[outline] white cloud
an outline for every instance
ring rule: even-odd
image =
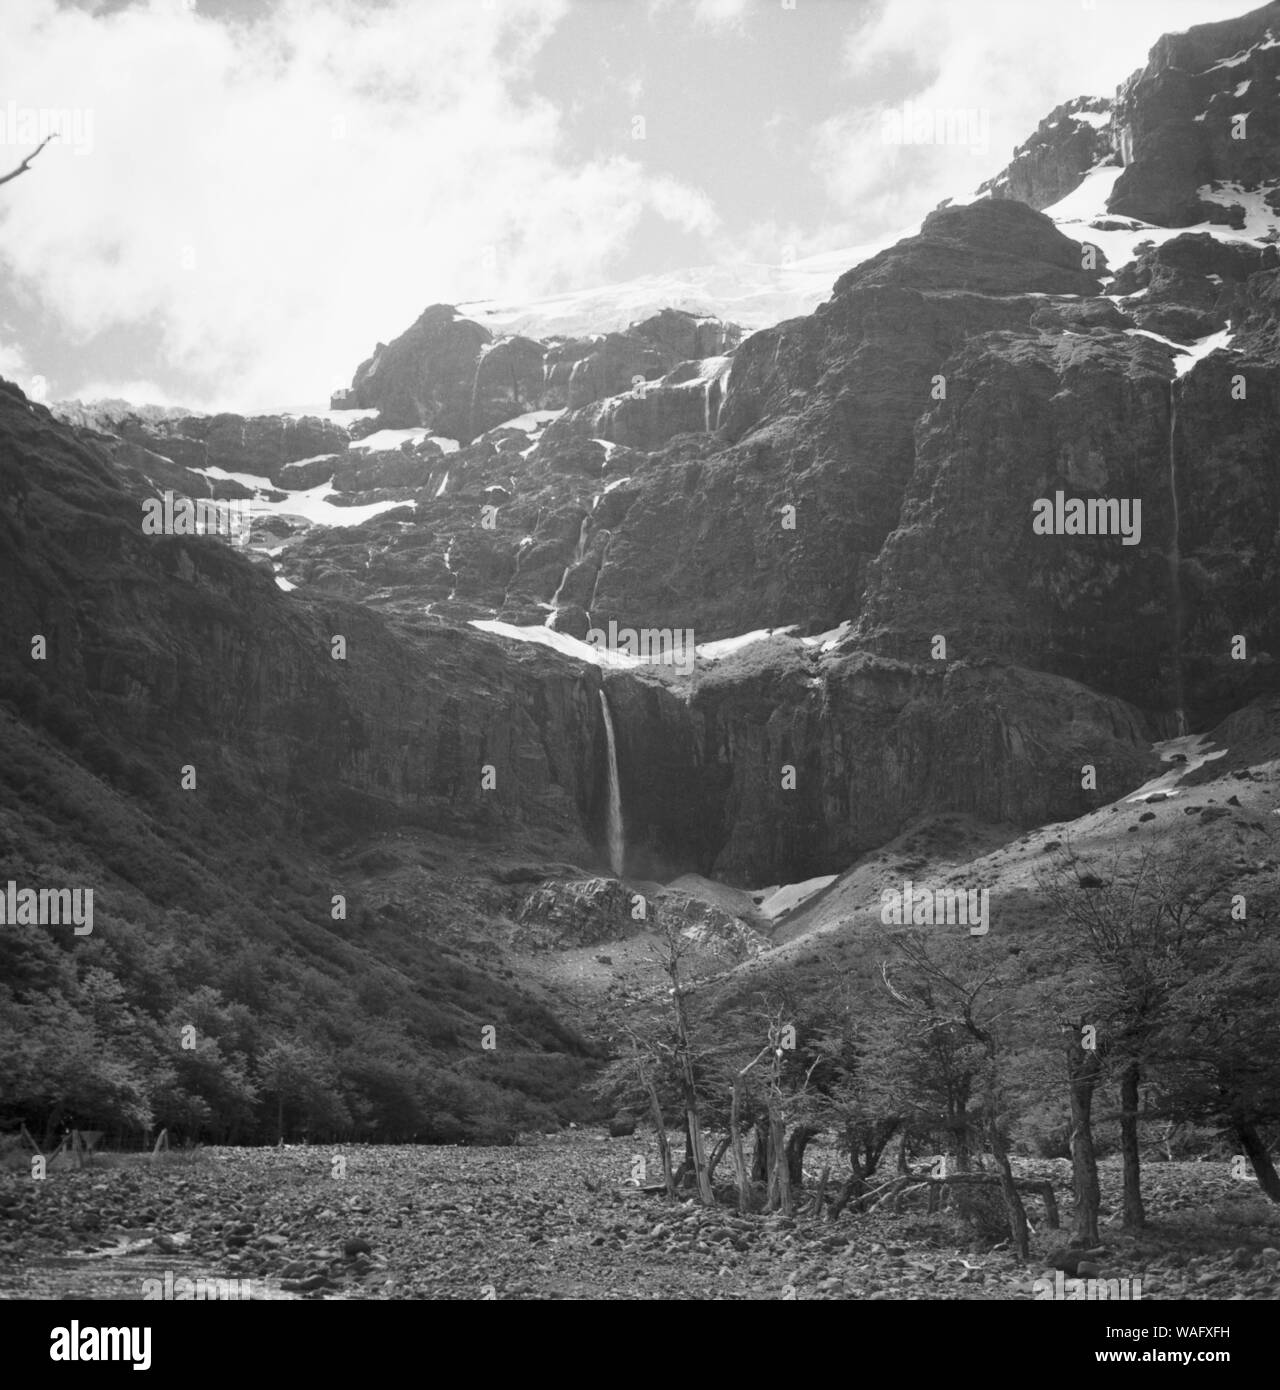
[[[740,22],[747,8],[748,0],[696,0],[694,7],[695,19],[708,25],[735,24]]]
[[[792,221],[780,222],[776,219],[765,219],[755,222],[739,233],[721,239],[718,246],[723,260],[727,263],[747,261],[766,265],[783,265],[832,248],[852,244],[856,239],[847,225],[828,223],[819,228]]]
[[[647,208],[689,230],[707,231],[717,220],[707,197],[619,153],[567,166],[559,157],[560,118],[553,104],[525,91],[530,61],[562,14],[566,0],[506,0],[489,10],[468,0],[396,0],[375,9],[346,0],[287,0],[254,24],[219,23],[168,0],[96,16],[43,0],[18,0],[5,6],[0,89],[32,107],[69,107],[93,113],[92,151],[53,145],[0,203],[0,254],[12,275],[80,340],[122,325],[157,325],[164,364],[205,385],[202,403],[245,409],[325,396],[379,340],[401,331],[429,302],[544,293],[604,280]],[[122,362],[122,377],[154,368]],[[119,393],[108,380],[80,386]]]
[[[675,10],[683,17],[691,17],[696,24],[710,28],[740,25],[752,0],[691,0],[649,0],[649,14],[654,16]]]
[[[174,398],[165,388],[152,380],[143,378],[109,379],[86,380],[78,384],[68,393],[66,398],[86,402],[109,400],[122,400],[137,404],[196,409],[190,400]]]
[[[15,344],[0,341],[0,376],[23,385],[27,378],[29,365],[22,350]]]

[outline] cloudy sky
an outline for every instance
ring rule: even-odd
[[[1162,32],[1246,12],[1248,0],[708,0],[37,0],[4,0],[0,26],[0,175],[26,155],[41,112],[68,111],[73,121],[20,178],[0,186],[0,372],[53,397],[118,397],[243,411],[323,403],[378,341],[396,336],[431,302],[534,297],[692,265],[778,260],[865,242],[910,225],[947,195],[962,195],[999,169],[1051,107],[1080,93],[1112,94]],[[906,103],[989,112],[989,148],[885,145],[883,111]]]

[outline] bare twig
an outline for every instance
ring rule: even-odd
[[[8,173],[0,177],[0,186],[16,178],[27,170],[34,159],[52,139],[56,138],[58,133],[54,132],[45,137],[31,154],[25,157],[17,167]]]

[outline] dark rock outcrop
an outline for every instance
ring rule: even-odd
[[[435,305],[428,308],[412,327],[389,344],[379,344],[373,356],[358,367],[351,388],[334,397],[334,408],[377,408],[382,428],[428,427],[438,434],[466,442],[508,420],[534,410],[577,409],[630,390],[637,381],[655,381],[689,358],[705,358],[731,351],[741,337],[737,326],[670,308],[621,332],[541,343],[520,335],[497,339],[485,328],[459,316],[453,306]]]
[[[357,368],[350,393],[343,398],[347,408],[378,408],[380,426],[394,429],[424,426],[443,436],[468,440],[485,428],[477,419],[478,370],[482,351],[493,339],[488,330],[459,316],[452,306],[439,304],[428,307],[413,325],[389,344],[378,344],[373,355]],[[519,362],[519,353],[512,353],[510,365]]]
[[[99,427],[88,426],[98,437],[111,438],[103,430],[164,458],[181,469],[216,469],[266,478],[283,487],[306,486],[284,471],[295,462],[345,453],[351,439],[345,427],[314,417],[266,416],[245,417],[236,414],[140,416],[130,412],[117,419],[100,421]],[[187,493],[204,486],[187,476],[185,482]],[[78,424],[75,412],[66,412],[59,406],[58,415]]]
[[[859,610],[868,566],[897,522],[907,480],[914,466],[914,424],[929,405],[946,360],[970,338],[996,330],[1024,329],[1047,300],[1018,292],[1020,285],[1068,295],[1097,293],[1097,279],[1080,271],[1079,249],[1045,218],[1020,204],[985,202],[932,215],[921,237],[901,243],[840,278],[833,299],[814,314],[753,335],[734,354],[719,422],[719,447],[692,439],[671,447],[635,481],[638,492],[610,546],[592,612],[596,620],[651,621],[694,627],[700,641],[806,618],[830,627]]]
[[[1280,46],[1268,42],[1280,33],[1280,4],[1272,3],[1234,19],[1195,26],[1183,33],[1162,35],[1150,52],[1148,63],[1119,88],[1114,107],[1113,143],[1126,167],[1109,201],[1109,211],[1176,228],[1211,219],[1214,211],[1196,194],[1201,185],[1232,180],[1249,188],[1276,178],[1280,165],[1280,110],[1273,98],[1275,81],[1280,72]],[[1242,126],[1236,119],[1243,113],[1248,118]]]
[[[1104,98],[1079,97],[1054,109],[1041,123],[1031,137],[1015,150],[1012,161],[1000,174],[981,185],[980,190],[994,199],[1014,199],[1038,210],[1051,206],[1078,187],[1085,174],[1113,154],[1110,130],[1111,100]]]
[[[890,839],[911,819],[928,811],[963,811],[991,823],[1032,824],[1079,815],[1142,781],[1152,763],[1146,747],[1151,731],[1138,710],[1067,679],[993,662],[904,663],[856,653],[811,664],[798,653],[700,682],[690,702],[632,681],[609,676],[632,873],[666,876],[687,868],[738,883],[794,881],[821,874]],[[1084,765],[1096,768],[1098,792],[1082,791]],[[794,769],[794,787],[786,786],[785,768]]]
[[[1015,199],[1042,210],[1076,189],[1090,169],[1109,162],[1124,166],[1108,200],[1109,213],[1171,228],[1208,221],[1242,226],[1242,212],[1201,196],[1205,185],[1235,184],[1245,189],[1274,188],[1280,169],[1280,112],[1273,97],[1280,64],[1280,3],[1270,3],[1237,18],[1193,26],[1188,31],[1163,35],[1149,52],[1148,63],[1118,87],[1114,99],[1080,97],[1055,109],[1014,155],[1012,162],[981,189],[995,199]]]

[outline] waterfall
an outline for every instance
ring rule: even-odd
[[[1183,612],[1180,579],[1180,520],[1175,441],[1177,418],[1177,377],[1170,381],[1168,455],[1172,526],[1172,534],[1169,555],[1171,609],[1173,620],[1174,701],[1178,737],[1185,735],[1188,731],[1184,702],[1182,667]]]
[[[484,354],[482,351],[477,357],[476,361],[470,400],[469,414],[467,423],[466,440],[471,443],[475,437],[476,410],[478,395],[479,378]]]
[[[719,430],[721,417],[727,400],[729,381],[732,369],[732,359],[720,378],[720,394],[716,409],[715,428]]]
[[[551,600],[551,611],[544,623],[545,627],[552,628],[558,613],[560,598],[574,568],[581,563],[584,557],[590,528],[590,514],[583,517],[573,559],[563,570],[561,580]]]
[[[611,532],[603,531],[604,540],[600,552],[599,564],[596,570],[591,595],[586,608],[589,621],[595,605],[600,579],[603,572],[612,537]]]
[[[607,820],[607,837],[610,866],[615,876],[622,876],[625,860],[625,845],[615,737],[609,705],[603,687],[599,692],[607,741],[609,778]]]
[[[454,538],[450,536],[444,557],[444,566],[452,581],[451,591],[448,597],[450,601],[455,599],[458,582],[458,576],[451,566],[451,560],[454,547]]]

